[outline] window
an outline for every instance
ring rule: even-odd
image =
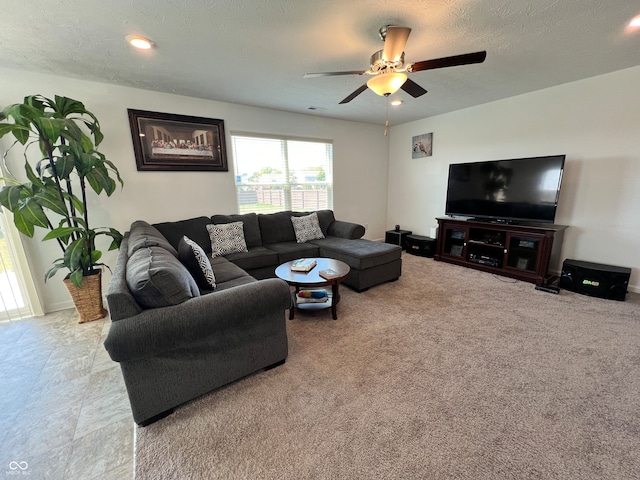
[[[232,143],[236,190],[239,208],[239,213],[272,213],[285,210],[304,211],[333,208],[333,177],[332,173],[333,159],[333,147],[331,142],[283,138],[231,134]]]

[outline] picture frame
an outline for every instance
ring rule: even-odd
[[[415,136],[412,137],[412,159],[427,157],[432,156],[433,136],[433,132]]]
[[[128,109],[128,114],[137,168],[138,171],[228,171],[225,138],[224,121],[219,119]]]

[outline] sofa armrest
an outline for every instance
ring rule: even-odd
[[[329,235],[349,239],[358,239],[362,237],[365,233],[365,229],[362,225],[354,223],[343,221],[336,220],[329,226],[327,234]]]
[[[289,286],[281,279],[267,279],[192,298],[179,305],[145,310],[137,315],[112,322],[109,332],[104,344],[112,360],[118,362],[138,360],[190,345],[204,338],[233,330],[250,329],[259,324],[267,316],[274,313],[281,312],[284,321],[284,310],[290,308],[292,301]]]

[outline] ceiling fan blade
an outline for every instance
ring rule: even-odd
[[[486,51],[481,51],[472,53],[465,54],[417,62],[410,65],[407,69],[408,71],[413,72],[448,67],[471,64],[478,63],[482,63],[486,57]]]
[[[420,97],[428,92],[422,87],[410,79],[407,79],[401,87],[402,90],[406,92],[410,95],[415,98]]]
[[[359,71],[352,71],[330,72],[308,73],[303,74],[303,78],[310,78],[328,76],[351,75],[362,75],[367,72],[361,70]]]
[[[340,102],[338,103],[340,104],[344,104],[349,102],[359,95],[367,89],[367,84],[364,84]]]
[[[394,63],[399,61],[404,51],[405,46],[409,36],[411,29],[407,27],[391,26],[387,26],[383,52],[382,56],[384,60]]]

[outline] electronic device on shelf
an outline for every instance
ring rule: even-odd
[[[477,254],[475,253],[469,253],[468,261],[497,268],[500,267],[500,260],[496,258],[490,256]]]
[[[473,217],[477,221],[512,223],[554,223],[564,167],[565,155],[548,156],[455,164],[450,164],[445,212],[449,216]]]

